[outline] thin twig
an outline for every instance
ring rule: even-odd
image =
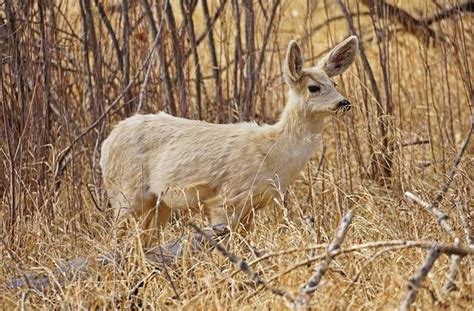
[[[456,236],[451,226],[447,221],[448,217],[443,211],[438,208],[433,204],[431,204],[425,201],[418,196],[412,193],[407,191],[406,193],[405,191],[405,197],[414,202],[420,205],[433,215],[434,215],[437,221],[444,230],[453,238],[457,237]]]
[[[121,55],[121,51],[120,47],[116,34],[106,13],[102,3],[98,0],[94,0],[94,2],[98,9],[99,13],[99,15],[107,30],[112,41],[112,43],[117,59],[119,66],[119,70],[123,72],[123,60]]]
[[[409,309],[410,305],[414,302],[416,298],[422,283],[431,269],[434,263],[441,253],[435,244],[431,249],[422,265],[419,270],[414,276],[409,279],[407,286],[408,290],[404,298],[399,307],[399,311],[404,311]]]
[[[459,267],[461,262],[462,257],[457,255],[452,255],[451,258],[451,263],[448,274],[448,278],[444,285],[442,289],[444,293],[457,289],[456,283],[456,278],[459,271]],[[460,242],[458,238],[456,238],[454,242],[455,247],[456,246],[460,246]]]
[[[429,25],[435,22],[436,22],[455,16],[464,12],[473,13],[474,11],[474,1],[472,0],[468,0],[463,3],[459,4],[455,4],[455,5],[451,7],[441,11],[434,15],[430,17],[423,20],[423,22]]]
[[[244,260],[231,253],[223,246],[210,237],[204,232],[196,225],[194,223],[190,223],[191,227],[197,232],[205,237],[222,255],[230,260],[239,270],[243,272],[254,282],[258,285],[261,285],[268,290],[274,294],[286,299],[289,303],[294,304],[294,299],[288,291],[281,289],[275,287],[270,284],[251,269],[249,264]]]
[[[148,61],[147,69],[144,80],[142,84],[141,90],[139,96],[139,101],[137,107],[136,113],[139,113],[142,107],[144,99],[146,98],[146,88],[149,78],[153,61],[152,62],[151,57]],[[163,19],[164,19],[163,15],[162,15],[159,26],[158,28],[154,27],[152,29],[156,30],[155,39],[154,37],[154,42],[157,42],[159,37],[161,36],[161,34],[163,26]],[[163,10],[163,12],[166,8],[166,3],[163,9]],[[153,43],[154,47],[155,43]],[[147,3],[146,1],[143,2]],[[153,33],[155,33],[154,30]]]
[[[253,99],[256,80],[255,79],[255,58],[254,54],[255,48],[255,18],[254,5],[252,0],[244,0],[243,3],[245,10],[245,28],[246,50],[246,59],[245,66],[247,75],[245,79],[245,95],[241,102],[241,119],[245,121],[249,121],[253,115],[254,109],[254,104]]]
[[[403,26],[406,30],[414,35],[422,38],[424,42],[428,42],[432,39],[436,39],[436,34],[427,24],[420,20],[412,16],[406,11],[402,9],[397,6],[389,4],[384,0],[362,0],[362,2],[370,8],[377,16],[381,16],[399,24]]]
[[[123,25],[122,26],[123,31],[122,34],[122,45],[121,52],[123,68],[122,73],[123,79],[122,83],[125,89],[124,96],[124,100],[125,114],[128,115],[132,112],[133,107],[131,89],[126,87],[130,81],[130,64],[129,41],[131,31],[129,15],[129,0],[122,0],[121,12],[122,16]]]
[[[359,53],[363,68],[369,80],[372,93],[374,97],[376,104],[377,124],[380,137],[382,142],[381,159],[378,157],[374,157],[372,162],[374,175],[378,172],[381,172],[381,177],[383,178],[391,176],[390,158],[389,151],[390,151],[389,128],[387,122],[386,113],[382,105],[382,97],[373,71],[365,51],[364,42],[362,36],[362,32],[359,33]],[[358,35],[353,20],[352,15],[347,6],[342,0],[336,0],[346,18],[349,30],[352,35]]]
[[[414,194],[410,192],[405,192],[406,197],[422,206],[429,212],[434,215],[440,225],[454,240],[455,245],[459,247],[459,240],[453,230],[451,226],[448,222],[448,216],[433,204],[431,204],[423,200]],[[459,268],[461,257],[457,255],[451,255],[451,264],[449,272],[448,279],[443,287],[445,291],[453,290],[456,287],[454,282]]]
[[[474,110],[471,116],[471,120],[469,129],[456,157],[453,162],[453,165],[446,179],[434,200],[432,204],[429,203],[421,199],[417,196],[410,192],[405,192],[406,197],[419,204],[435,216],[438,222],[451,237],[455,239],[455,244],[459,245],[459,240],[456,236],[452,228],[447,221],[448,216],[441,211],[438,207],[444,198],[446,193],[449,188],[455,174],[463,156],[471,139],[474,125]],[[448,279],[443,287],[444,292],[450,291],[456,288],[455,281],[459,268],[461,257],[456,255],[452,255],[450,269],[448,275]],[[471,106],[473,105],[474,97],[471,93]]]
[[[172,5],[166,5],[165,14],[170,36],[171,38],[173,55],[173,59],[175,63],[175,73],[177,80],[179,108],[180,110],[180,116],[187,117],[188,112],[187,93],[186,81],[184,73],[185,61],[182,52],[183,49],[181,45],[180,38],[178,38],[178,30],[177,28]]]
[[[205,18],[206,22],[208,38],[208,44],[210,52],[211,59],[213,72],[213,76],[215,81],[216,96],[217,112],[217,118],[218,122],[223,121],[223,100],[222,93],[221,70],[218,61],[217,53],[216,48],[212,26],[212,21],[210,16],[208,7],[207,0],[202,0],[202,6],[203,14]],[[195,49],[195,47],[192,48]]]
[[[298,297],[295,302],[294,308],[298,310],[304,310],[308,309],[309,300],[311,295],[315,292],[322,279],[335,255],[337,251],[339,251],[346,234],[349,226],[352,221],[353,214],[350,210],[342,219],[335,236],[333,240],[329,245],[326,251],[325,258],[321,264],[316,268],[314,273],[310,279],[306,283],[302,288]]]
[[[196,47],[207,37],[208,33],[208,32],[212,30],[214,25],[217,20],[221,15],[224,10],[227,0],[221,0],[220,4],[219,5],[206,28],[197,38],[196,41]],[[187,50],[187,51],[184,55],[186,60],[192,53],[192,48],[191,48]]]
[[[262,46],[260,48],[260,53],[258,57],[257,64],[257,66],[255,74],[255,79],[258,80],[259,75],[263,65],[264,60],[265,52],[269,39],[271,32],[272,27],[276,12],[281,1],[279,0],[274,0],[273,7],[272,5],[271,11],[270,18],[267,22],[265,29]]]
[[[346,248],[342,248],[333,252],[334,257],[349,253],[366,249],[385,247],[395,247],[397,250],[402,249],[412,248],[431,249],[435,243],[439,251],[439,252],[449,255],[455,254],[462,256],[470,256],[474,255],[474,247],[459,247],[449,244],[437,244],[432,241],[418,241],[396,240],[390,241],[375,241],[351,246]],[[290,267],[279,274],[274,276],[269,279],[270,282],[287,274],[298,268],[306,266],[314,262],[325,258],[325,254],[321,255],[315,256],[299,262]]]
[[[361,244],[355,245],[337,250],[333,253],[334,257],[360,251],[364,249],[375,249],[383,247],[389,248],[386,251],[391,251],[407,249],[411,248],[430,249],[435,245],[440,253],[450,255],[454,254],[462,257],[474,255],[474,246],[466,247],[459,247],[449,244],[439,244],[433,241],[395,240],[389,241],[374,241]],[[314,256],[294,264],[278,274],[271,277],[267,282],[272,282],[300,268],[307,266],[312,263],[316,262],[325,258],[326,254]],[[248,299],[257,294],[259,290],[256,290],[245,298]]]
[[[356,245],[341,249],[334,254],[334,256],[338,256],[360,251],[366,249],[370,249],[385,248],[383,253],[413,248],[429,249],[436,243],[432,241],[395,240],[389,241],[374,241]],[[276,252],[269,253],[250,262],[249,263],[250,266],[254,266],[259,263],[270,258],[298,252],[304,252],[327,248],[327,245],[323,244],[318,244],[307,247],[297,247]],[[270,278],[268,282],[274,281],[299,268],[307,266],[312,263],[316,262],[325,258],[327,254],[321,254],[323,255],[312,256],[308,259],[297,263],[285,270],[281,273]],[[474,247],[463,248],[447,244],[437,244],[440,252],[449,255],[454,253],[463,256],[474,256]],[[193,297],[188,303],[189,305],[201,296],[205,294],[211,289],[224,282],[229,279],[225,278],[218,281],[213,284],[207,289],[203,290],[200,294]],[[260,288],[245,297],[245,300],[249,299],[257,294],[262,288]],[[239,270],[235,270],[230,276],[230,278],[243,271]]]
[[[448,278],[442,289],[444,293],[446,293],[457,289],[456,283],[455,283],[462,257],[456,255],[452,255],[450,268],[448,274]],[[465,234],[467,244],[473,246],[472,234],[470,231],[469,225],[465,216],[462,205],[459,201],[455,201],[455,205],[458,210],[461,221]],[[453,245],[460,246],[460,240],[457,237]]]
[[[85,129],[72,141],[70,145],[63,149],[58,157],[56,168],[53,181],[54,181],[54,190],[56,193],[59,189],[61,182],[61,177],[68,162],[64,162],[68,157],[74,146],[80,141],[102,121],[109,113],[112,109],[116,107],[126,92],[133,84],[148,63],[151,58],[159,40],[157,39],[160,37],[156,37],[152,47],[151,47],[145,60],[133,78],[129,82],[128,84],[116,98],[102,114],[89,126]]]
[[[403,147],[417,145],[425,144],[429,144],[430,142],[430,140],[428,139],[417,139],[415,140],[406,142],[402,142],[401,145]]]
[[[202,85],[202,73],[200,64],[199,55],[197,49],[196,37],[192,15],[197,5],[198,1],[196,0],[188,1],[190,0],[180,0],[181,10],[185,20],[185,26],[190,43],[192,51],[195,69],[195,79],[196,101],[196,107],[197,105],[199,119],[202,120],[203,119],[202,108],[201,83]]]
[[[453,161],[453,165],[436,197],[433,201],[433,205],[437,205],[440,204],[449,188],[454,176],[457,171],[458,167],[465,152],[470,142],[472,135],[474,124],[474,108],[471,114],[470,126],[463,143],[460,148],[457,155]],[[472,108],[474,105],[474,93],[472,93],[470,99]]]
[[[468,220],[469,215],[466,215],[465,210],[463,206],[460,201],[456,200],[455,205],[458,211],[465,236],[466,241],[469,246],[473,246],[474,244],[474,236],[473,236],[471,227],[469,219]]]

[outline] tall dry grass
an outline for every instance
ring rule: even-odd
[[[308,67],[333,45],[355,30],[363,44],[364,53],[350,70],[336,81],[341,92],[354,104],[351,113],[327,120],[324,146],[289,189],[257,218],[255,229],[245,237],[233,233],[227,246],[231,252],[251,262],[263,254],[298,248],[295,252],[277,255],[252,265],[253,269],[276,286],[295,294],[308,279],[318,262],[291,269],[296,263],[324,253],[323,249],[304,251],[309,246],[330,242],[341,218],[349,209],[355,215],[343,245],[359,244],[370,241],[402,239],[453,242],[428,211],[404,199],[403,193],[411,190],[427,200],[433,200],[442,186],[471,123],[473,87],[472,71],[473,23],[470,14],[457,14],[434,21],[421,33],[390,17],[387,11],[367,8],[371,1],[171,1],[172,6],[159,1],[49,1],[4,1],[0,7],[1,97],[1,237],[0,284],[26,273],[49,274],[53,284],[44,291],[25,288],[13,291],[4,288],[0,300],[1,308],[148,308],[229,309],[282,308],[285,300],[256,285],[217,252],[188,253],[170,268],[158,270],[146,260],[135,230],[120,244],[113,234],[113,221],[102,189],[98,160],[101,142],[116,122],[132,114],[164,111],[183,117],[223,123],[250,120],[273,123],[286,102],[286,89],[280,72],[288,40],[297,39],[302,45]],[[383,309],[396,307],[406,292],[407,281],[422,263],[427,251],[414,248],[398,250],[365,249],[335,258],[311,301],[315,309]],[[417,296],[416,307],[423,309],[466,309],[473,306],[472,257],[462,259],[455,292],[442,292],[450,261],[444,254],[436,262]],[[463,227],[454,202],[459,202],[472,217],[473,146],[470,142],[440,206],[465,246]],[[64,284],[55,272],[59,263],[82,256],[93,258],[113,251],[123,254],[126,260],[114,266],[89,265],[86,275],[78,275]],[[432,1],[389,1],[422,21],[456,4]],[[181,215],[161,234],[164,241],[189,233],[189,215]],[[340,4],[348,9],[345,15]]]

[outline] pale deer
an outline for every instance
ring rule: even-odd
[[[162,112],[157,114],[135,115],[117,124],[103,144],[100,164],[108,197],[117,216],[131,215],[140,220],[144,229],[160,228],[168,222],[173,211],[187,209],[191,211],[203,211],[212,225],[224,223],[235,229],[240,225],[249,226],[255,210],[268,204],[280,191],[284,191],[310,159],[320,144],[325,118],[332,114],[349,111],[351,104],[336,89],[330,78],[343,73],[354,61],[358,48],[358,37],[351,36],[336,46],[313,67],[303,68],[303,56],[299,45],[293,40],[289,44],[283,70],[284,78],[289,88],[288,101],[278,121],[272,125],[258,125],[254,123],[214,124],[175,117]]]

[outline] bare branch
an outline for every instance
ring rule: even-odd
[[[436,22],[455,16],[464,12],[470,13],[474,12],[474,0],[470,0],[460,4],[456,4],[452,7],[444,10],[430,17],[423,20],[423,22],[429,25]]]
[[[172,44],[173,57],[175,64],[175,71],[177,79],[178,96],[180,112],[180,116],[187,117],[188,113],[187,93],[186,84],[186,80],[184,75],[184,71],[185,61],[182,54],[182,48],[180,40],[178,37],[178,31],[173,11],[172,5],[165,5],[165,13],[167,22]]]
[[[273,6],[272,6],[269,20],[267,22],[265,29],[262,46],[260,48],[260,53],[257,62],[257,66],[255,74],[255,78],[257,81],[264,61],[265,52],[269,39],[270,36],[273,23],[278,7],[280,4],[281,0],[274,0]]]
[[[143,105],[146,100],[146,89],[149,78],[151,71],[153,60],[150,58],[148,62],[147,68],[144,80],[142,84],[141,89],[139,96],[139,99],[136,112],[139,113]],[[157,41],[159,37],[160,38],[162,31],[164,22],[163,21],[164,18],[162,14],[160,22],[159,27],[158,27],[154,24],[150,27],[154,36],[154,40]],[[145,11],[146,9],[147,15],[151,13],[151,21],[155,22],[154,21],[151,10],[147,1],[148,0],[142,0],[142,3],[144,3]]]
[[[114,48],[119,66],[120,71],[124,72],[123,71],[123,61],[120,46],[115,32],[108,17],[102,4],[99,0],[94,0],[94,2],[99,11],[99,15],[107,30],[112,41],[112,44]]]
[[[431,204],[421,199],[421,198],[414,194],[410,192],[405,192],[405,197],[414,202],[420,205],[425,208],[428,212],[435,216],[437,220],[437,221],[446,232],[453,238],[457,237],[456,236],[451,226],[447,221],[449,217],[442,211],[433,204]]]
[[[431,249],[436,244],[439,252],[449,255],[453,254],[463,256],[461,257],[474,255],[474,247],[458,247],[448,244],[438,244],[432,241],[419,241],[397,240],[390,241],[376,241],[350,246],[346,248],[342,248],[333,252],[333,257],[358,251],[365,249],[379,248],[384,247],[390,248],[391,247],[397,250],[412,248]],[[312,263],[325,258],[327,254],[325,254],[312,257],[297,263],[269,279],[270,282],[283,276],[297,269],[308,265]]]
[[[443,292],[448,292],[457,289],[456,283],[455,283],[457,275],[459,271],[459,268],[462,257],[457,255],[452,255],[451,258],[451,263],[450,268],[448,274],[448,279],[444,285],[443,288]],[[459,247],[460,246],[460,242],[458,238],[456,238],[454,242],[454,245]]]
[[[251,269],[249,264],[244,260],[231,253],[223,246],[215,241],[203,231],[196,225],[192,223],[190,224],[196,231],[207,239],[222,255],[230,260],[239,270],[243,272],[254,282],[258,285],[261,285],[268,290],[274,294],[284,298],[290,303],[294,303],[294,299],[289,292],[275,287],[270,284]]]
[[[376,102],[377,124],[380,137],[382,142],[381,159],[374,157],[373,166],[373,172],[374,178],[376,172],[380,171],[382,174],[382,178],[391,176],[391,169],[388,163],[390,163],[389,156],[389,136],[388,138],[389,131],[387,122],[385,117],[386,113],[382,105],[382,98],[374,73],[366,55],[362,34],[360,32],[359,39],[359,54],[365,74],[366,73],[370,83],[372,93]],[[345,3],[340,0],[337,1],[346,19],[350,33],[353,35],[358,35],[353,20],[352,15]]]
[[[474,124],[474,111],[472,109],[470,126],[465,138],[458,152],[458,153],[453,162],[453,165],[446,178],[444,183],[438,193],[433,202],[433,205],[439,205],[443,199],[452,182],[454,175],[457,171],[458,167],[465,152],[470,142],[473,130]],[[474,105],[474,93],[471,93],[470,99],[472,108]]]
[[[196,37],[192,15],[197,5],[198,1],[196,0],[191,1],[187,0],[180,0],[181,10],[185,20],[185,26],[190,43],[194,61],[195,71],[195,79],[196,101],[197,106],[199,119],[201,120],[203,119],[202,108],[201,88],[202,80],[202,73],[200,64],[199,57],[197,50],[197,44]]]
[[[332,260],[340,249],[342,243],[344,239],[353,216],[352,212],[348,212],[343,218],[339,226],[336,234],[333,240],[329,245],[326,251],[325,258],[323,262],[316,268],[314,273],[307,283],[303,286],[297,299],[294,306],[296,310],[307,310],[309,302],[310,297],[315,291],[320,283]]]
[[[403,26],[406,31],[413,34],[418,37],[422,38],[424,42],[429,42],[431,38],[433,41],[436,37],[436,34],[427,24],[422,21],[417,19],[412,16],[406,11],[396,6],[392,5],[388,3],[384,0],[362,0],[362,2],[369,7],[374,14],[378,17],[387,18],[391,21],[399,24]]]
[[[468,213],[466,213],[464,208],[460,201],[456,200],[455,205],[458,211],[460,217],[464,232],[467,244],[470,246],[474,246],[474,238],[471,227],[469,218],[469,215],[465,215]]]
[[[241,120],[249,121],[253,114],[254,106],[253,98],[255,85],[256,82],[255,77],[255,58],[254,54],[255,48],[255,27],[254,8],[252,0],[244,0],[243,4],[245,11],[245,27],[246,49],[246,60],[245,64],[246,68],[245,91],[245,95],[241,102]]]
[[[439,250],[435,244],[431,249],[425,260],[423,264],[415,275],[409,279],[407,286],[408,290],[405,297],[399,306],[399,310],[402,311],[408,310],[410,306],[415,300],[416,298],[422,283],[431,269],[434,263],[440,254]]]
[[[203,12],[206,22],[208,38],[208,43],[210,51],[212,64],[213,68],[213,75],[215,82],[216,92],[217,114],[217,118],[219,122],[223,121],[223,108],[222,87],[219,64],[218,62],[217,55],[212,27],[212,21],[210,17],[208,7],[207,0],[202,0],[202,8]]]
[[[59,189],[61,182],[61,178],[65,168],[70,161],[67,161],[70,153],[75,145],[80,141],[97,126],[101,123],[101,122],[118,104],[126,92],[132,85],[138,77],[150,60],[153,54],[158,43],[158,37],[156,37],[154,42],[148,53],[147,57],[133,78],[129,82],[128,84],[116,98],[102,114],[89,126],[85,129],[64,149],[60,153],[56,162],[56,167],[53,180],[54,186],[54,190],[56,193]]]
[[[129,17],[129,0],[122,0],[122,7],[123,29],[122,36],[123,44],[121,50],[123,70],[122,69],[123,81],[123,86],[125,90],[124,97],[124,104],[126,116],[132,113],[132,99],[131,88],[126,87],[130,81],[130,62],[129,43],[130,33],[131,31]]]

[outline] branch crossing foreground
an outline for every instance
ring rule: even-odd
[[[474,255],[474,245],[461,246],[458,239],[454,244],[442,244],[431,241],[392,240],[386,241],[374,241],[342,248],[343,242],[353,218],[352,212],[348,212],[342,219],[332,242],[327,245],[318,245],[302,249],[295,249],[268,254],[252,262],[248,262],[231,253],[220,241],[229,234],[229,228],[224,224],[202,229],[193,223],[189,224],[196,231],[190,236],[183,236],[176,240],[148,249],[145,254],[147,259],[158,268],[153,273],[153,275],[167,266],[177,264],[182,256],[189,252],[209,251],[214,248],[236,266],[239,271],[247,275],[251,281],[265,290],[284,299],[289,308],[296,310],[309,310],[311,306],[311,299],[313,295],[321,285],[322,280],[332,261],[339,256],[366,249],[377,249],[381,248],[385,251],[394,251],[411,248],[416,248],[429,250],[427,257],[416,274],[409,279],[407,286],[407,291],[400,305],[399,310],[407,310],[415,300],[423,281],[440,255],[444,254],[458,258],[458,264],[463,257]],[[20,278],[9,280],[5,287],[9,290],[17,290],[25,287],[33,290],[42,291],[51,286],[60,286],[78,279],[87,275],[89,266],[95,263],[102,265],[120,265],[124,262],[120,255],[113,253],[109,253],[98,258],[80,257],[59,265],[56,271],[49,270],[45,275],[36,274],[24,275]],[[297,263],[276,277],[266,280],[251,267],[262,260],[294,252],[313,250],[326,247],[325,253],[321,255],[316,255],[302,262]],[[295,295],[288,290],[273,286],[272,282],[284,275],[322,259],[306,283],[302,285],[299,293]],[[136,291],[140,288],[145,286],[151,277],[138,285]],[[456,275],[452,276],[451,268],[448,281],[454,283]]]

